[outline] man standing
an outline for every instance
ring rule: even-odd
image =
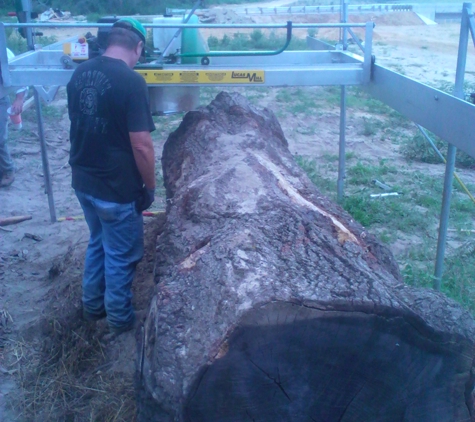
[[[28,91],[27,86],[16,91],[16,95],[12,104],[10,103],[10,99],[7,91],[9,90],[0,85],[0,188],[10,186],[14,180],[14,165],[7,146],[8,134],[8,124],[9,116],[7,111],[11,104],[11,113],[14,114],[21,114],[25,97]],[[11,60],[14,56],[13,52],[7,48],[8,60]]]
[[[83,282],[83,318],[92,321],[106,317],[111,331],[117,334],[133,329],[135,317],[131,302],[131,288],[136,266],[143,256],[143,224],[142,211],[150,206],[154,200],[155,178],[155,160],[152,140],[150,134],[155,128],[150,112],[147,88],[144,79],[132,70],[142,53],[147,33],[141,23],[132,18],[122,18],[114,24],[108,38],[108,46],[104,55],[85,62],[76,69],[67,87],[69,116],[71,121],[70,137],[71,147],[69,162],[72,168],[72,184],[83,210],[90,232],[90,238],[86,254]]]

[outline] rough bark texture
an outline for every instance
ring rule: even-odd
[[[138,403],[140,421],[347,421],[379,421],[450,422],[471,420],[475,326],[471,316],[453,301],[431,290],[413,288],[403,284],[396,263],[390,252],[342,209],[323,197],[293,160],[280,126],[271,111],[254,109],[241,95],[221,93],[208,107],[187,114],[179,128],[166,141],[162,161],[168,201],[166,229],[157,239],[156,290],[145,326]]]

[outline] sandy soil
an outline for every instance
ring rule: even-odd
[[[47,197],[44,193],[44,181],[36,128],[32,120],[26,122],[22,132],[11,135],[9,144],[17,167],[16,180],[11,187],[0,190],[0,217],[31,215],[31,220],[0,230],[0,420],[8,421],[23,420],[16,409],[10,409],[8,405],[20,392],[17,375],[28,354],[17,354],[21,343],[26,349],[34,344],[39,320],[51,310],[50,298],[55,296],[58,288],[50,272],[55,273],[69,251],[73,250],[76,258],[74,267],[76,288],[80,278],[81,264],[88,237],[87,228],[83,220],[50,223]],[[391,16],[371,16],[376,23],[374,47],[377,62],[423,82],[436,86],[454,81],[457,53],[459,25],[455,24],[425,26],[412,14],[396,13]],[[64,90],[53,103],[60,112],[59,117],[49,118],[46,129],[56,208],[58,217],[81,216],[80,208],[70,187],[70,169],[67,164],[69,145]],[[280,119],[292,152],[317,158],[337,151],[339,118],[337,110],[324,110],[321,114],[305,119],[286,115]],[[361,115],[351,113],[348,117],[348,148],[362,156],[389,158],[407,166],[392,143],[360,135]],[[110,345],[111,355],[124,362],[130,360],[132,346],[136,340],[131,336]],[[475,57],[472,44],[469,48],[466,81],[474,83]],[[444,170],[443,166],[431,166],[420,164],[410,165],[440,176]],[[274,91],[262,100],[262,105],[278,111]],[[475,182],[473,172],[466,170],[461,173],[467,181]],[[156,140],[157,162],[160,157],[163,140]],[[139,296],[141,310],[147,306],[144,296]],[[28,233],[38,236],[43,240],[37,241],[24,236]],[[278,6],[288,2],[277,1],[265,4]],[[405,248],[408,244],[400,244],[394,248]],[[278,16],[279,21],[285,21],[288,17]],[[113,367],[116,371],[122,365],[116,363]],[[319,31],[320,36],[330,35],[323,31]],[[156,208],[163,207],[163,203],[157,203]],[[131,376],[131,369],[123,376]],[[265,17],[267,22],[276,20]]]

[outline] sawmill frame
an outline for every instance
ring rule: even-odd
[[[145,24],[145,28],[249,28],[262,29],[331,28],[340,28],[342,36],[337,48],[310,37],[306,38],[311,51],[285,51],[279,54],[250,55],[210,54],[209,64],[172,64],[160,63],[156,65],[137,66],[136,71],[142,74],[150,87],[176,86],[183,87],[212,86],[216,87],[243,86],[267,86],[272,87],[334,85],[341,85],[339,157],[339,172],[337,186],[337,198],[341,201],[344,189],[345,167],[346,86],[358,85],[376,99],[381,101],[411,120],[449,143],[444,185],[435,270],[434,289],[440,289],[448,225],[456,149],[460,149],[475,158],[475,105],[464,101],[463,88],[469,33],[475,45],[475,25],[471,3],[463,3],[456,77],[454,93],[451,95],[378,65],[372,53],[373,23],[359,24],[346,23],[348,19],[348,4],[346,0],[342,0],[341,22],[336,24],[273,24],[269,25],[247,24],[201,24],[163,25]],[[59,87],[67,84],[74,71],[75,64],[66,58],[62,49],[63,41],[19,55],[9,62],[7,58],[5,28],[14,27],[27,28],[27,44],[32,47],[31,28],[90,28],[107,27],[111,24],[76,24],[0,23],[0,65],[4,87],[33,86],[34,92],[45,182],[45,190],[48,196],[51,222],[57,221],[44,132],[40,98],[48,103],[53,100]],[[362,56],[347,52],[349,35],[362,50]],[[354,27],[365,28],[364,46],[352,31]],[[173,76],[163,79],[163,73]]]

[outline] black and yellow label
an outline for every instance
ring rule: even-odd
[[[233,84],[263,84],[265,81],[265,72],[262,70],[242,70],[238,71],[228,70],[193,70],[189,71],[183,70],[146,70],[138,69],[137,72],[143,76],[147,84]]]

